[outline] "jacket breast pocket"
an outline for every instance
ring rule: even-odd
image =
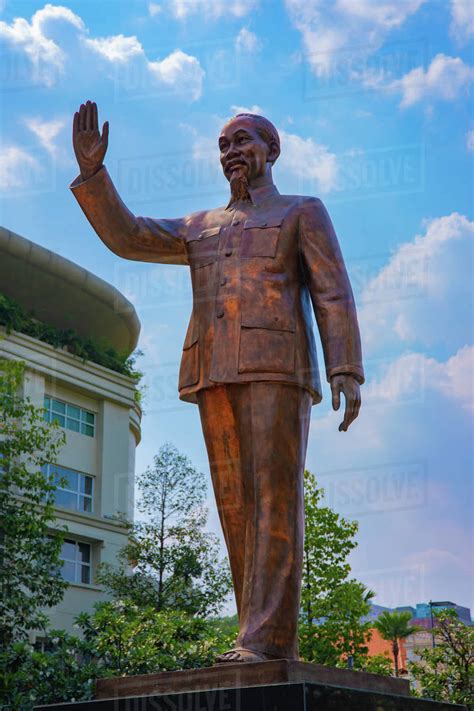
[[[219,241],[220,226],[207,229],[201,231],[198,236],[188,240],[187,245],[189,260],[191,267],[198,268],[214,263],[216,261]]]
[[[251,258],[255,257],[274,258],[276,255],[282,218],[267,218],[257,219],[249,219],[245,221],[244,228],[242,232],[240,255],[243,258]]]

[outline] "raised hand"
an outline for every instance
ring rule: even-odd
[[[82,179],[85,180],[91,177],[101,168],[108,146],[109,123],[106,121],[103,126],[101,136],[98,126],[98,112],[96,102],[87,101],[86,104],[81,104],[79,111],[75,113],[73,123],[73,145],[75,153],[79,166]]]
[[[354,377],[348,374],[339,374],[331,377],[330,384],[332,395],[332,403],[333,409],[337,411],[340,406],[340,393],[342,392],[345,397],[345,410],[343,422],[339,426],[339,431],[346,431],[350,425],[358,416],[361,404],[360,385]]]

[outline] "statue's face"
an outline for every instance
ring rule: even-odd
[[[244,175],[249,183],[265,174],[267,164],[269,157],[270,148],[264,139],[257,133],[256,122],[250,117],[238,117],[225,125],[219,137],[220,159],[224,174],[228,181],[231,181],[234,171]]]

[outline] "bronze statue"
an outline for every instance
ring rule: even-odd
[[[321,200],[311,197],[280,195],[272,180],[272,166],[281,152],[277,129],[264,117],[246,113],[234,117],[224,126],[219,138],[220,162],[231,189],[229,205],[173,219],[136,218],[123,204],[103,164],[108,142],[108,122],[99,133],[96,103],[86,102],[74,116],[73,143],[81,174],[70,187],[96,233],[115,254],[128,259],[190,266],[194,305],[185,339],[179,377],[179,398],[198,404],[217,505],[229,555],[240,625],[236,648],[218,657],[218,662],[258,661],[277,658],[298,659],[297,624],[299,609],[304,529],[303,476],[311,406],[322,399],[312,324],[312,308],[316,316],[334,408],[339,409],[341,392],[345,397],[345,413],[339,431],[346,431],[360,409],[360,385],[364,381],[358,325],[352,292],[333,226]]]

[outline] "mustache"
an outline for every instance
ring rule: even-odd
[[[241,167],[247,168],[247,164],[245,160],[242,158],[235,158],[226,162],[224,166],[224,170],[227,172],[231,170],[235,167],[236,167],[243,168]]]

